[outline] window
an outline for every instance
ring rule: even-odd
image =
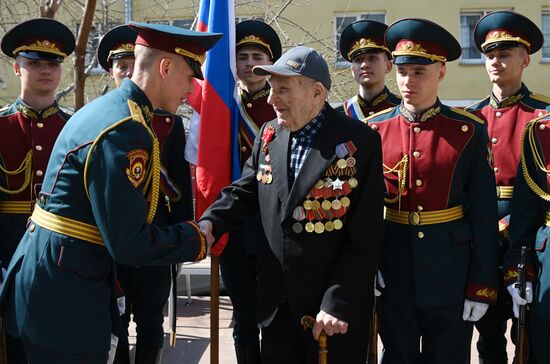
[[[483,62],[483,58],[481,53],[476,47],[474,39],[474,28],[476,24],[485,14],[484,12],[463,12],[460,16],[460,41],[462,49],[461,61],[467,63],[479,63]]]
[[[543,60],[548,61],[550,61],[550,9],[544,9],[542,12],[542,30],[544,37],[544,41],[542,49],[542,56]]]
[[[385,23],[385,13],[379,12],[375,12],[371,13],[351,14],[340,15],[336,15],[334,19],[334,30],[335,50],[336,48],[335,57],[335,67],[349,67],[350,63],[344,59],[341,55],[339,51],[339,44],[340,36],[343,30],[350,24],[358,20],[366,19],[380,22]]]

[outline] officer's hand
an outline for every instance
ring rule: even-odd
[[[507,289],[511,296],[513,300],[513,309],[514,315],[517,319],[519,316],[519,306],[527,304],[532,302],[533,298],[532,282],[526,282],[525,299],[520,296],[519,290],[515,283],[508,286]]]
[[[464,321],[468,321],[475,322],[482,318],[488,309],[490,304],[485,303],[477,302],[466,299],[464,303],[463,318]]]
[[[377,279],[378,287],[379,285],[381,289],[385,288],[385,283],[382,274],[380,270],[378,270],[377,275]],[[376,286],[375,285],[374,292],[375,296],[377,297],[381,296],[382,292],[376,288]]]
[[[348,323],[342,320],[340,320],[329,314],[321,310],[316,317],[316,321],[313,327],[312,332],[314,339],[318,340],[321,332],[324,328],[326,335],[331,336],[334,334],[346,334],[348,327]]]
[[[213,235],[213,225],[211,221],[207,220],[202,220],[198,222],[199,228],[202,234],[206,237],[207,243],[208,248],[210,249],[215,240],[214,236]]]

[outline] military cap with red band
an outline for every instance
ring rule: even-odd
[[[135,44],[168,52],[180,55],[187,59],[194,72],[197,79],[204,79],[200,67],[204,62],[206,52],[215,45],[218,40],[223,36],[219,33],[198,32],[168,25],[131,22],[128,25],[138,33]]]

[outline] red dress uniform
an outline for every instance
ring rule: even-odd
[[[32,207],[41,189],[43,178],[55,140],[70,116],[61,110],[56,103],[41,111],[35,110],[18,98],[15,103],[3,108],[0,112],[0,240],[1,248],[0,252],[3,266],[7,266],[25,230],[28,217],[31,215]]]
[[[486,121],[494,159],[494,169],[497,186],[497,199],[502,200],[511,200],[517,168],[520,160],[520,146],[522,133],[527,123],[531,120],[541,116],[545,113],[544,109],[550,104],[550,98],[530,92],[524,84],[517,93],[500,102],[492,95],[465,109]],[[509,214],[509,204],[504,208],[499,205],[499,214],[501,218]]]
[[[270,121],[276,118],[275,112],[272,106],[266,102],[270,91],[270,86],[266,82],[266,86],[260,91],[253,95],[249,94],[241,88],[239,88],[239,136],[238,136],[240,152],[240,164],[242,169],[246,161],[251,155],[253,143],[261,127],[265,122]]]

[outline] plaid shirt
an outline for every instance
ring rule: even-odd
[[[297,177],[300,171],[311,148],[312,141],[319,130],[322,123],[324,107],[323,110],[310,122],[301,129],[291,134],[290,164],[290,170],[289,177],[291,186]]]

